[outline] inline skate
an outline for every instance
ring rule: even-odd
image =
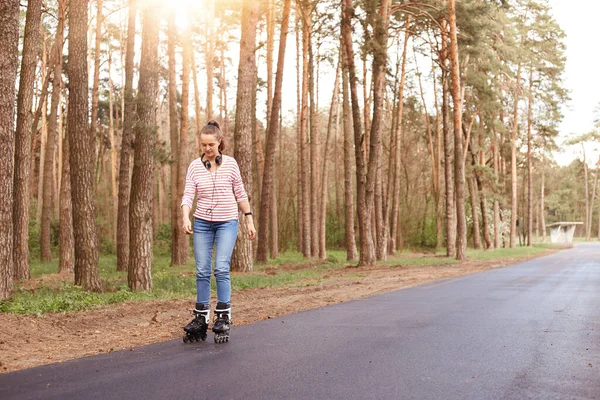
[[[210,319],[210,311],[207,307],[202,304],[197,303],[195,308],[193,312],[194,317],[193,320],[184,327],[185,334],[183,338],[184,343],[192,342],[205,341],[207,336],[208,323]]]
[[[231,309],[229,304],[225,303],[219,302],[215,310],[215,320],[212,329],[214,333],[214,343],[224,343],[229,341],[230,334],[231,320]]]

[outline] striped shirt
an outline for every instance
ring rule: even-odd
[[[222,155],[222,165],[213,173],[206,169],[200,158],[195,159],[187,169],[186,182],[182,199],[181,206],[188,205],[191,210],[195,194],[198,198],[194,217],[208,221],[222,222],[238,219],[238,202],[248,201],[237,162],[233,157]]]

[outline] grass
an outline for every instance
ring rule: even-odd
[[[99,262],[99,273],[104,293],[94,293],[86,292],[72,283],[72,278],[56,275],[58,261],[42,263],[38,261],[31,261],[31,276],[35,283],[27,282],[16,284],[11,298],[5,301],[0,301],[0,312],[24,314],[41,314],[51,312],[66,312],[87,310],[99,306],[130,301],[193,299],[196,295],[194,262],[192,257],[185,266],[170,267],[170,256],[158,255],[154,257],[152,274],[153,290],[148,292],[131,292],[127,286],[127,272],[116,272],[116,255],[101,255]],[[321,283],[331,271],[342,269],[357,262],[346,262],[346,251],[328,251],[328,258],[325,262],[314,259],[305,260],[301,253],[293,252],[282,253],[278,258],[270,260],[265,264],[257,264],[252,272],[231,274],[232,290],[308,286]],[[439,251],[435,254],[417,254],[404,251],[377,264],[394,267],[457,264],[456,260],[444,257],[444,253]],[[488,251],[468,249],[467,253],[468,259],[484,261],[505,258],[514,258],[535,255],[555,246],[545,244],[532,247],[521,247]],[[366,274],[354,273],[346,277],[350,279],[364,278]],[[211,290],[215,290],[214,276],[211,283]]]

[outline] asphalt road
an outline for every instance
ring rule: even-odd
[[[179,340],[0,375],[0,399],[393,399],[600,399],[600,244],[583,244],[550,256],[506,267],[305,312],[234,328],[229,344],[217,345],[211,341],[187,344]]]

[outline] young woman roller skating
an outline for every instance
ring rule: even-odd
[[[193,234],[194,252],[196,264],[196,280],[197,296],[193,319],[185,328],[184,342],[206,340],[210,318],[210,282],[212,270],[213,247],[215,251],[214,271],[217,293],[217,302],[212,330],[215,334],[214,339],[216,343],[228,342],[231,322],[231,303],[230,262],[238,231],[238,207],[244,213],[250,240],[254,239],[256,232],[250,207],[241,177],[238,164],[234,158],[222,154],[224,147],[223,136],[218,123],[211,120],[200,132],[200,140],[202,155],[191,163],[187,171],[185,187],[181,205],[183,217],[183,228],[186,234]],[[193,226],[189,215],[195,195],[197,200]]]

